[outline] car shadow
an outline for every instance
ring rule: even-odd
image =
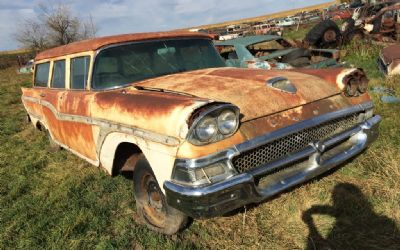
[[[302,219],[309,229],[309,233],[306,244],[306,249],[400,249],[400,232],[395,222],[388,217],[376,214],[373,209],[372,205],[366,198],[358,187],[349,183],[340,183],[335,186],[332,195],[333,205],[317,205],[313,206],[302,214]],[[327,215],[335,218],[335,223],[325,238],[323,237],[314,222],[313,215]]]

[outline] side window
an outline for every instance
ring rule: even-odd
[[[53,73],[52,77],[51,86],[53,88],[65,88],[65,60],[58,60],[60,61],[55,61],[53,64]]]
[[[49,74],[49,67],[50,63],[48,62],[46,63],[36,64],[35,69],[35,73],[34,86],[43,87],[47,87],[48,80]]]
[[[88,76],[90,61],[90,57],[88,56],[83,56],[85,57],[81,57],[73,58],[71,60],[71,89],[84,90],[86,87]]]

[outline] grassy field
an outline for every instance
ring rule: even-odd
[[[400,249],[400,104],[383,104],[377,95],[372,95],[376,105],[376,112],[382,116],[381,135],[378,141],[359,157],[324,176],[260,204],[243,209],[232,215],[206,220],[197,220],[186,230],[180,234],[172,237],[163,236],[148,230],[137,222],[131,181],[121,176],[113,178],[66,151],[49,152],[47,138],[25,121],[25,114],[20,99],[20,86],[30,86],[30,75],[16,75],[16,68],[11,67],[0,72],[0,249],[133,249],[194,249],[198,248],[221,249],[322,249],[321,244],[330,244],[332,249]],[[347,55],[344,60],[358,67],[363,67],[371,79],[371,86],[381,85],[392,88],[400,95],[400,78],[386,80],[378,71],[375,62],[379,47],[366,43],[346,47]]]

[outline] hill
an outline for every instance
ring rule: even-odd
[[[303,11],[310,11],[318,9],[323,9],[328,7],[336,3],[336,4],[341,2],[339,0],[335,0],[327,3],[309,6],[307,7],[299,8],[286,11],[269,14],[256,17],[246,18],[241,19],[237,20],[224,22],[215,24],[203,25],[195,27],[192,27],[192,29],[211,29],[223,27],[230,25],[243,23],[252,22],[257,22],[267,20],[265,19],[280,18],[290,16]]]

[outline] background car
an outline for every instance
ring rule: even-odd
[[[338,50],[332,49],[313,49],[297,48],[292,44],[280,36],[270,35],[265,35],[261,36],[251,36],[243,37],[222,42],[214,42],[221,55],[225,60],[227,65],[234,67],[255,68],[272,69],[270,68],[286,69],[295,67],[316,68],[336,67],[340,65],[338,63],[339,55]]]

